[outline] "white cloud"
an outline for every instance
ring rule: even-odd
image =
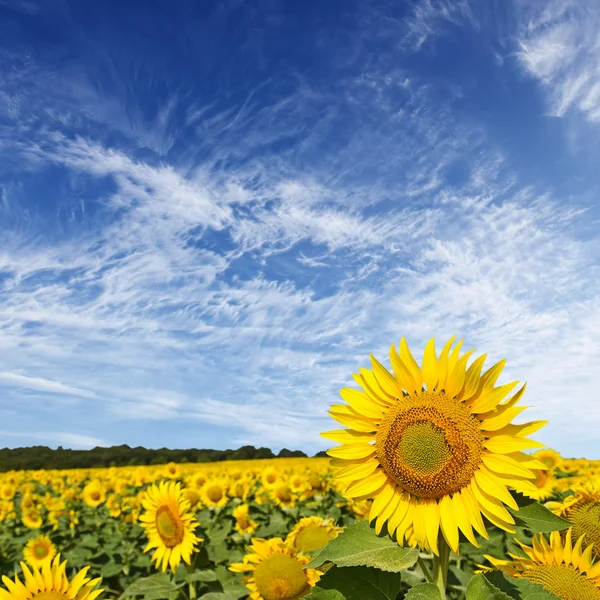
[[[548,94],[551,115],[562,117],[571,109],[582,113],[589,122],[600,123],[600,6],[592,0],[580,2],[564,0],[554,0],[548,3],[522,2],[521,26],[518,35],[519,48],[517,55],[525,71],[539,80]]]
[[[36,377],[26,376],[18,373],[0,372],[0,385],[4,384],[5,386],[22,388],[22,389],[46,392],[56,394],[74,396],[81,398],[94,398],[95,394],[87,390],[71,386],[58,382]]]
[[[69,449],[90,449],[97,446],[102,447],[109,446],[104,440],[82,434],[62,432],[16,432],[9,430],[0,430],[0,437],[17,439],[21,439],[28,444],[39,444],[40,442],[49,443],[52,445],[62,446]]]

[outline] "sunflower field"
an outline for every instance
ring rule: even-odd
[[[528,437],[544,425],[544,420],[514,424],[525,385],[509,397],[517,382],[496,386],[504,360],[482,372],[485,355],[466,365],[473,351],[460,354],[462,341],[452,350],[453,337],[438,355],[431,339],[419,367],[404,340],[390,351],[391,372],[371,356],[371,369],[361,368],[354,378],[360,389],[346,387],[340,392],[345,404],[333,404],[329,414],[344,427],[321,434],[339,445],[327,451],[331,458],[299,458],[101,469],[17,471],[0,473],[0,558],[2,577],[0,600],[85,600],[126,598],[150,600],[300,600],[461,600],[600,600],[600,461],[566,459]]]

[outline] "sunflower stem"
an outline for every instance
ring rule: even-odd
[[[196,593],[196,582],[190,579],[189,584],[189,600],[195,600],[197,596]],[[192,558],[191,564],[188,567],[188,572],[190,575],[194,573],[196,566],[197,552]]]
[[[428,582],[433,583],[434,583],[433,577],[432,576],[426,564],[423,559],[420,556],[418,559],[418,563],[424,575]]]
[[[433,555],[433,583],[439,588],[441,600],[446,600],[446,592],[450,554],[450,548],[440,531],[438,543],[439,556]]]

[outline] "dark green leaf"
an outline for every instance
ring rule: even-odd
[[[416,563],[419,554],[418,549],[402,548],[395,542],[388,537],[378,537],[366,521],[358,521],[349,527],[335,539],[331,540],[307,566],[311,568],[317,568],[327,562],[331,562],[340,567],[363,566],[374,567],[383,571],[397,573],[410,567]]]
[[[508,509],[517,521],[517,525],[522,525],[535,533],[546,533],[566,529],[572,525],[570,522],[556,515],[539,503],[533,500],[526,498],[519,494],[515,494],[519,508],[518,512],[508,507]]]
[[[338,590],[346,600],[395,600],[401,588],[401,575],[382,571],[377,569],[364,567],[348,567],[344,568],[332,567],[320,578],[319,587],[326,590]]]

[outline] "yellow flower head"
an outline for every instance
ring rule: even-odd
[[[82,494],[85,504],[94,508],[104,503],[106,498],[106,490],[103,484],[98,480],[93,480],[84,487]]]
[[[45,535],[40,535],[28,541],[23,550],[24,559],[26,563],[33,567],[42,567],[44,563],[49,562],[53,559],[56,554],[56,548],[49,537]]]
[[[568,529],[563,546],[559,532],[552,532],[549,544],[543,535],[534,536],[532,548],[518,541],[528,558],[520,557],[509,553],[513,560],[500,560],[490,556],[485,556],[494,566],[513,577],[522,578],[541,585],[547,590],[563,600],[600,600],[600,563],[594,563],[592,556],[592,547],[583,548],[583,537],[578,538],[574,548],[571,541],[572,529]]]
[[[240,504],[232,510],[232,515],[236,520],[235,530],[242,534],[252,534],[258,528],[258,523],[249,517],[249,506],[246,504]]]
[[[287,536],[286,542],[293,547],[299,552],[310,552],[321,549],[332,539],[336,538],[343,529],[333,525],[333,520],[329,519],[325,520],[319,517],[314,516],[301,519]]]
[[[183,559],[185,563],[190,564],[191,555],[197,544],[203,541],[194,534],[194,530],[199,524],[190,511],[190,504],[183,494],[179,483],[171,482],[161,482],[158,486],[155,484],[147,490],[142,504],[146,512],[142,514],[139,518],[149,540],[144,552],[155,549],[151,558],[158,564],[162,564],[162,572],[166,571],[167,564],[174,571]]]
[[[546,504],[552,511],[573,523],[573,536],[577,538],[585,536],[585,541],[593,545],[592,554],[600,561],[600,486],[579,486],[574,488],[574,494],[568,497],[561,503],[554,502]]]
[[[37,529],[41,527],[43,523],[43,519],[41,514],[37,508],[34,507],[23,511],[22,516],[22,522],[25,526],[33,529]]]
[[[524,409],[516,405],[526,389],[524,384],[510,399],[502,400],[519,382],[494,387],[506,361],[501,361],[481,374],[486,355],[479,357],[467,369],[467,362],[473,350],[460,356],[461,341],[450,351],[454,338],[448,340],[438,358],[432,338],[426,346],[421,368],[415,360],[402,337],[399,354],[392,344],[390,355],[393,375],[371,355],[372,370],[362,369],[353,377],[363,391],[346,388],[340,391],[347,404],[332,405],[330,415],[349,429],[325,432],[322,436],[343,444],[328,451],[337,479],[344,485],[343,494],[352,499],[374,498],[369,518],[376,521],[376,531],[380,532],[386,521],[388,530],[402,545],[411,524],[419,546],[438,552],[438,534],[440,530],[452,551],[458,552],[459,528],[472,544],[477,545],[472,528],[487,538],[482,516],[503,530],[514,532],[514,519],[505,506],[518,510],[518,506],[508,488],[524,492],[535,491],[533,468],[543,469],[544,465],[521,451],[543,445],[525,437],[545,425],[545,420],[515,426],[511,420]]]
[[[315,569],[306,569],[302,568],[311,560],[308,556],[301,555],[280,538],[265,539],[253,538],[249,549],[249,553],[244,556],[243,563],[231,564],[230,570],[237,573],[247,573],[244,583],[251,592],[249,598],[253,600],[297,600],[307,594],[310,589],[318,582],[321,572]]]
[[[39,568],[34,565],[30,571],[26,563],[20,562],[24,578],[24,584],[16,574],[13,581],[4,575],[1,579],[7,589],[0,588],[0,600],[95,600],[101,593],[103,589],[93,590],[101,578],[91,580],[86,576],[89,567],[85,567],[69,582],[66,572],[66,561],[60,563],[60,555],[56,555],[53,562],[47,561]]]
[[[229,482],[225,479],[208,479],[200,490],[201,499],[204,505],[209,508],[219,508],[225,506],[229,501],[227,494],[229,487]]]
[[[562,459],[561,455],[557,452],[549,448],[539,450],[532,454],[532,456],[541,462],[545,464],[549,471],[551,471],[558,467]]]

